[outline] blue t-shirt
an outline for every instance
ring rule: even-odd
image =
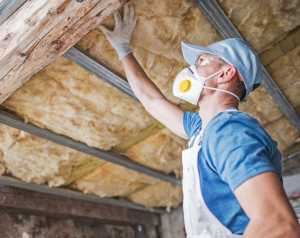
[[[202,195],[207,206],[217,219],[234,234],[243,234],[249,222],[249,218],[241,207],[237,199],[234,194],[234,190],[244,182],[250,178],[265,172],[275,172],[281,177],[281,154],[277,148],[277,144],[268,134],[256,119],[252,118],[246,113],[238,111],[226,111],[218,114],[210,121],[204,131],[203,137],[202,146],[198,154],[198,168],[201,186]],[[198,112],[184,112],[183,123],[185,131],[189,138],[200,131],[201,127],[201,120]]]

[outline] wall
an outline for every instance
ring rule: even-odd
[[[163,214],[161,217],[161,225],[160,230],[161,238],[183,238],[185,237],[185,233],[183,215],[182,206],[180,206],[169,213]]]
[[[135,238],[135,233],[133,227],[125,226],[109,225],[97,223],[93,221],[83,221],[70,219],[56,218],[51,218],[43,216],[20,214],[4,211],[0,211],[0,238],[5,238],[73,238]]]

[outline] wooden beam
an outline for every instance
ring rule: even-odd
[[[49,216],[62,218],[66,217],[70,218],[71,217],[81,219],[89,219],[112,224],[116,224],[133,225],[138,224],[154,226],[160,225],[159,215],[147,212],[129,209],[127,208],[104,204],[99,204],[67,198],[63,198],[58,196],[29,191],[26,190],[8,187],[2,187],[0,190],[0,209],[5,210],[13,210],[32,214]]]
[[[115,206],[138,210],[146,212],[157,213],[161,214],[165,212],[165,209],[155,208],[147,208],[141,205],[133,203],[123,199],[106,198],[102,198],[96,195],[92,194],[84,194],[78,191],[62,188],[57,188],[53,187],[51,188],[45,185],[42,185],[24,182],[11,177],[5,176],[0,176],[0,187],[4,187],[7,186],[11,187],[45,194],[58,196],[62,197],[67,198],[89,202],[97,204],[102,204]]]
[[[34,0],[26,2],[10,17],[0,26],[0,104],[36,73],[67,51],[71,47],[79,41],[83,36],[96,27],[102,22],[104,18],[123,5],[128,0],[87,0],[83,1],[75,0]]]

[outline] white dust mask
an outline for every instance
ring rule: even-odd
[[[221,89],[205,86],[205,82],[221,72],[222,70],[219,71],[207,77],[204,77],[198,74],[195,65],[191,65],[190,67],[186,68],[183,69],[176,77],[173,84],[173,95],[179,98],[189,102],[194,105],[197,105],[200,96],[203,90],[203,88],[205,88],[230,94],[240,101],[239,97],[235,94],[229,91]]]

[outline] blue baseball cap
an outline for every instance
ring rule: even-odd
[[[190,65],[194,65],[199,55],[206,53],[215,55],[219,57],[226,62],[235,66],[243,80],[246,90],[246,96],[261,84],[263,77],[262,63],[257,55],[251,48],[246,41],[239,38],[229,38],[224,40],[216,42],[205,47],[184,42],[181,43],[182,50],[185,61]]]

